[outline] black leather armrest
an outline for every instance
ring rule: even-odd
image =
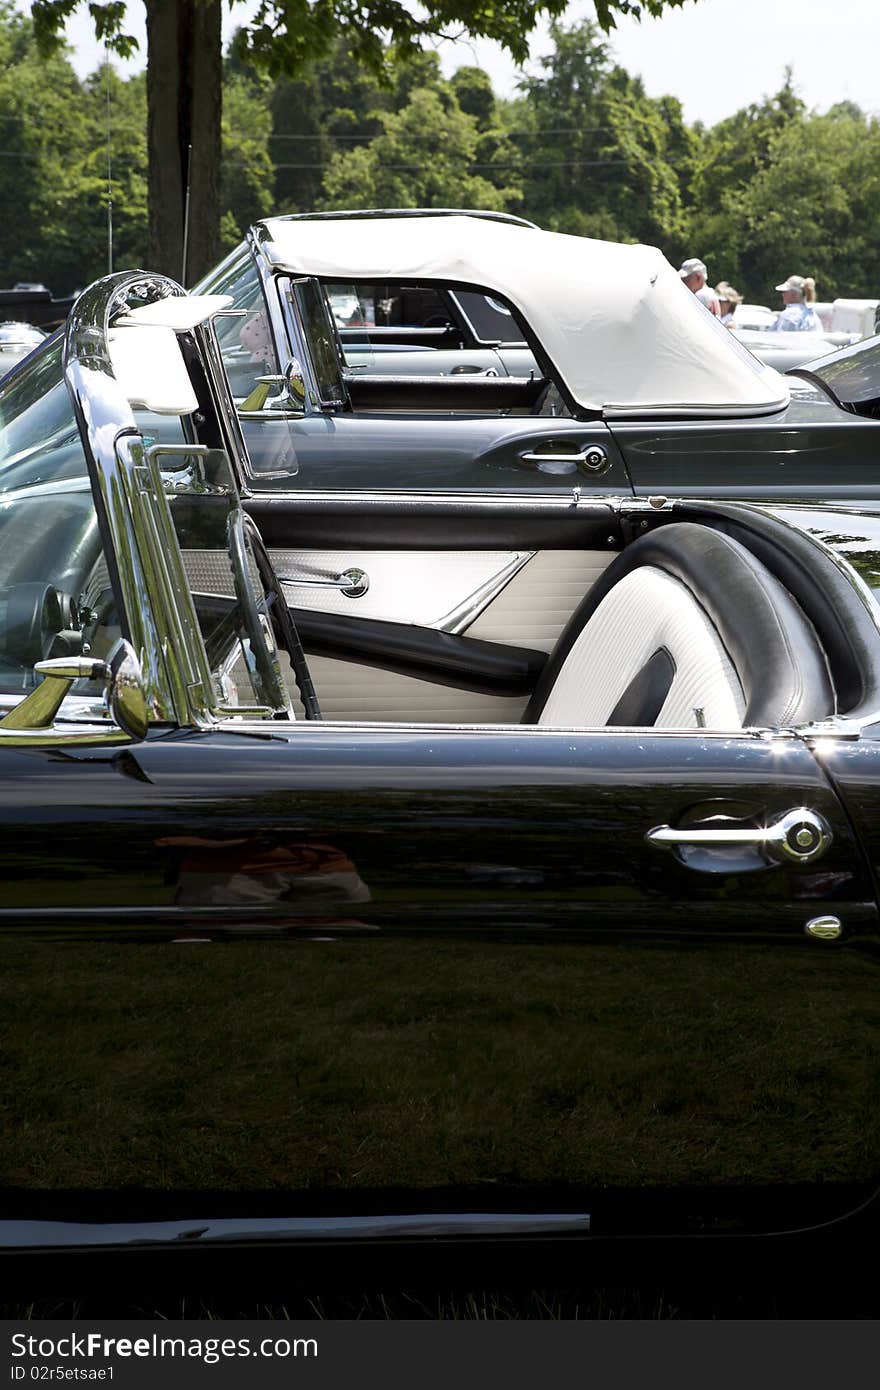
[[[443,685],[486,694],[514,696],[530,694],[547,659],[545,652],[498,644],[418,626],[291,608],[291,613],[307,653],[359,663]]]
[[[539,376],[519,377],[496,377],[466,374],[408,375],[397,376],[381,373],[345,372],[344,378],[354,409],[384,409],[500,410],[533,405],[547,386],[547,379]]]

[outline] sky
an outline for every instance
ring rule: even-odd
[[[621,19],[610,41],[617,61],[634,75],[640,73],[650,96],[671,94],[681,99],[686,120],[710,125],[781,87],[786,65],[793,67],[795,88],[809,107],[822,111],[840,100],[851,99],[868,112],[880,113],[880,0],[686,0],[684,8],[650,20]],[[516,67],[495,44],[463,41],[440,46],[441,59],[446,73],[468,64],[480,65],[489,73],[498,94],[515,94]],[[93,70],[102,56],[93,39],[87,14],[78,14],[68,23],[68,38],[75,48],[74,63],[81,75]],[[550,48],[546,24],[533,33],[529,71],[538,72],[536,60]],[[145,52],[142,5],[129,4],[128,30],[138,36]],[[567,10],[566,23],[594,14],[589,0],[575,0]],[[223,20],[226,36],[254,6],[245,2]],[[144,57],[134,64],[122,65],[124,71],[144,64]]]

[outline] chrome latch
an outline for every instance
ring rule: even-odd
[[[585,446],[575,453],[525,451],[520,456],[523,461],[536,464],[539,471],[550,474],[563,474],[579,471],[595,476],[605,473],[611,467],[607,452],[601,445],[594,444]]]
[[[356,567],[350,567],[336,576],[316,577],[309,577],[283,574],[278,576],[279,582],[294,587],[309,587],[338,589],[346,598],[356,599],[364,596],[368,592],[370,585],[369,577],[365,571]]]
[[[710,849],[726,846],[756,848],[778,862],[810,863],[820,857],[832,843],[833,834],[825,819],[811,809],[800,806],[787,812],[774,822],[764,827],[735,828],[722,825],[676,829],[668,825],[656,827],[646,833],[646,841],[656,847],[673,850],[684,847]]]

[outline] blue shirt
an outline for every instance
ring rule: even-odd
[[[804,302],[788,304],[779,314],[773,326],[774,330],[824,332],[824,328],[816,311],[808,304]]]

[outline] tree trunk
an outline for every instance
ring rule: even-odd
[[[145,0],[147,33],[149,269],[162,272],[190,286],[218,260],[219,242],[222,77],[221,0]],[[186,246],[184,231],[188,177],[190,189]]]

